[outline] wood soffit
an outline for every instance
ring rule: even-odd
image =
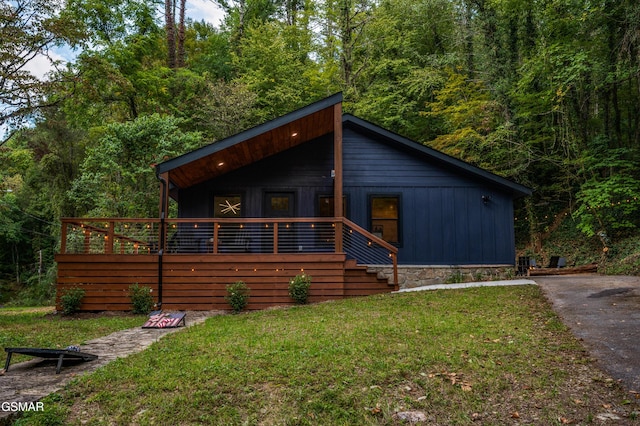
[[[275,127],[267,125],[264,131],[232,143],[225,144],[226,139],[211,145],[210,152],[178,166],[168,170],[170,183],[180,188],[187,188],[238,169],[286,150],[334,131],[334,105],[322,109]],[[215,148],[218,143],[220,148],[216,150]]]

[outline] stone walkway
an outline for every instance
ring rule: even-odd
[[[144,329],[140,327],[115,332],[107,336],[88,341],[79,348],[83,352],[98,355],[98,359],[94,361],[84,362],[65,361],[59,374],[55,374],[57,360],[45,360],[38,358],[15,364],[11,364],[7,372],[0,376],[0,403],[24,402],[35,402],[47,395],[61,389],[73,378],[86,373],[92,372],[118,358],[123,358],[143,350],[166,335],[186,329],[184,327],[160,329]],[[204,322],[208,317],[221,314],[221,311],[189,311],[186,316],[186,327],[192,326]],[[8,423],[13,413],[9,411],[3,411],[0,407],[0,425]],[[2,369],[6,358],[2,358]]]

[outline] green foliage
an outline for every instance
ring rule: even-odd
[[[198,130],[208,139],[219,140],[233,135],[258,123],[254,108],[258,98],[256,94],[239,82],[228,83],[222,80],[215,82],[206,82],[202,90],[206,95],[197,97],[192,102],[195,110],[190,118]]]
[[[18,287],[16,292],[11,294],[11,298],[5,301],[10,306],[45,306],[55,304],[55,293],[57,274],[57,267],[52,265],[43,273],[38,273],[22,274],[21,279],[25,280],[24,286]],[[0,304],[4,296],[0,293]]]
[[[309,294],[309,290],[311,283],[312,277],[308,275],[304,274],[300,274],[291,279],[288,288],[289,296],[298,304],[306,304],[308,299]]]
[[[636,229],[640,224],[638,213],[640,209],[640,177],[637,166],[638,162],[628,159],[637,157],[637,153],[631,150],[622,148],[614,149],[607,148],[605,141],[597,140],[592,148],[584,153],[585,172],[592,176],[582,184],[577,194],[578,208],[573,215],[578,219],[577,228],[590,237],[598,234],[606,247],[606,238],[623,236],[626,232]]]
[[[309,59],[312,33],[308,29],[285,25],[275,22],[270,22],[265,24],[249,28],[241,44],[241,55],[234,56],[234,62],[242,74],[238,80],[251,91],[258,95],[257,104],[260,108],[263,120],[277,117],[325,96],[338,90],[332,82],[324,79],[317,63]]]
[[[189,69],[200,75],[208,75],[212,81],[220,79],[226,81],[231,80],[233,73],[233,69],[231,65],[230,40],[226,34],[213,26],[212,24],[203,21],[199,22],[193,22],[193,27],[188,27],[187,30],[194,35],[186,38],[186,48],[190,53],[187,59]]]
[[[626,230],[631,230],[637,228],[639,224],[638,215],[640,208],[638,197],[640,193],[640,181],[630,176],[613,175],[606,178],[595,178],[584,183],[577,195],[577,199],[580,204],[574,214],[579,220],[577,227],[588,236],[593,236],[599,234],[603,236],[611,236],[620,235]]]
[[[227,295],[225,297],[232,309],[234,313],[238,313],[242,311],[247,305],[250,294],[250,290],[244,281],[238,281],[234,283],[226,286]]]
[[[461,270],[455,270],[445,279],[445,283],[448,284],[462,283],[465,282],[465,277]]]
[[[80,209],[90,215],[102,217],[116,216],[121,217],[152,217],[156,215],[158,203],[157,180],[153,166],[167,157],[172,157],[198,147],[200,140],[199,133],[181,131],[180,126],[184,121],[176,118],[154,114],[126,123],[115,123],[107,126],[87,149],[87,154],[81,166],[81,175],[74,181],[68,196]]]
[[[439,123],[441,133],[428,144],[437,149],[490,171],[507,177],[516,178],[529,166],[533,154],[527,145],[516,140],[517,129],[513,123],[503,119],[504,109],[488,91],[488,83],[477,80],[470,81],[470,77],[457,70],[447,69],[448,78],[441,88],[434,90],[435,99],[427,104],[427,110],[421,114]]]
[[[63,309],[63,313],[66,315],[72,314],[78,311],[82,303],[82,299],[84,298],[85,294],[85,290],[81,288],[76,287],[65,290],[63,294],[60,297],[61,305]]]
[[[148,314],[154,307],[155,303],[151,287],[145,286],[140,286],[136,283],[129,287],[129,295],[131,300],[132,306],[132,312],[135,314]]]
[[[87,40],[96,45],[102,46],[109,45],[124,40],[133,34],[147,33],[157,29],[154,17],[156,11],[152,3],[141,0],[69,0],[66,4],[64,15],[73,20],[78,30],[82,30]]]
[[[607,264],[604,272],[610,275],[625,275],[640,276],[640,248],[638,244],[638,236],[634,235],[615,242],[610,246],[607,255]]]
[[[54,408],[44,410],[40,415],[36,416],[27,415],[19,418],[11,424],[15,426],[64,426],[67,424],[66,420],[69,410],[67,407],[55,403],[60,402],[60,397],[55,398],[56,394],[51,394],[42,400],[44,407],[50,406]]]

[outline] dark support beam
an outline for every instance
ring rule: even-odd
[[[158,296],[156,308],[161,310],[163,294],[163,256],[165,251],[166,235],[166,228],[165,226],[168,213],[169,195],[169,176],[168,172],[157,175],[160,182],[160,207],[159,212],[160,220],[160,224],[158,232]]]

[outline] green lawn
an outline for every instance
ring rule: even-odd
[[[58,314],[54,314],[55,308],[51,307],[43,308],[0,308],[0,347],[64,348],[70,345],[79,345],[89,340],[106,335],[116,331],[142,325],[147,318],[143,316],[121,315],[85,315],[65,316]],[[19,362],[32,358],[15,354],[11,362]]]
[[[63,391],[44,400],[46,411],[25,419],[26,424],[168,424],[186,424],[337,425],[400,424],[397,412],[420,411],[427,419],[427,424],[449,425],[462,424],[597,424],[600,413],[614,413],[622,419],[607,424],[637,424],[638,401],[600,371],[552,310],[537,286],[515,287],[496,287],[386,295],[291,308],[213,317],[204,323],[165,337],[144,352],[114,362],[92,374],[75,380]]]

